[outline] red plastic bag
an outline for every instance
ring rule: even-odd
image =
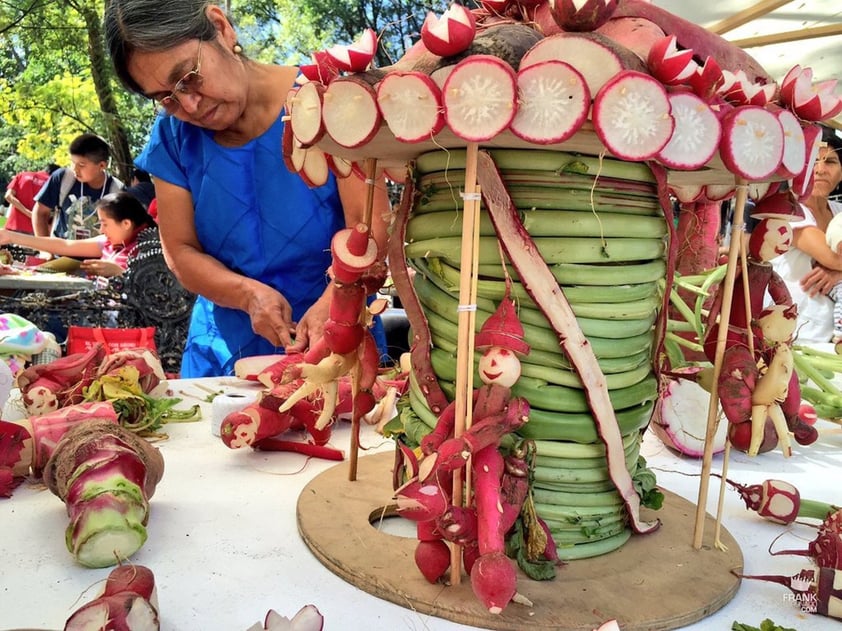
[[[157,353],[157,349],[154,336],[156,331],[156,327],[132,328],[111,328],[70,326],[68,330],[66,354],[85,352],[97,343],[102,343],[107,354],[123,350],[138,348],[147,348]]]

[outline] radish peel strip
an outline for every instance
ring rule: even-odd
[[[599,369],[593,370],[593,366],[598,366],[592,347],[578,325],[569,303],[545,263],[537,254],[537,249],[522,223],[490,154],[482,150],[479,154],[477,176],[488,211],[505,252],[521,277],[524,287],[552,325],[568,358],[580,376],[589,405],[594,412],[593,416],[599,436],[605,445],[610,478],[617,488],[628,512],[632,528],[639,534],[651,532],[659,527],[660,521],[645,522],[639,517],[640,498],[634,489],[631,476],[626,468],[619,427],[608,393],[604,376]]]

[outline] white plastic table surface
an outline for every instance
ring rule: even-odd
[[[297,532],[296,503],[301,490],[314,476],[332,466],[348,466],[292,454],[227,449],[210,431],[210,405],[204,404],[204,421],[166,426],[171,439],[159,444],[167,465],[164,477],[152,500],[147,542],[130,561],[151,567],[156,577],[163,631],[239,631],[262,619],[270,608],[290,617],[305,604],[314,604],[323,612],[327,631],[458,631],[472,628],[403,608],[365,593],[328,571],[310,552]],[[24,482],[10,499],[0,500],[0,629],[61,629],[70,613],[97,593],[109,569],[86,569],[74,563],[64,546],[67,519],[63,504],[42,486]],[[821,422],[821,442],[808,448],[796,447],[793,457],[785,460],[777,451],[752,459],[734,452],[729,465],[729,477],[747,485],[772,477],[792,482],[810,499],[842,503],[839,472],[842,465],[842,433],[833,424]],[[729,630],[734,620],[758,626],[767,617],[783,626],[808,631],[840,628],[838,621],[800,613],[783,586],[744,580],[734,600],[716,614],[686,628],[694,630]],[[771,557],[766,549],[786,528],[765,521],[746,510],[734,491],[725,494],[724,524],[742,546],[746,573],[792,575],[810,563],[802,557]],[[647,434],[643,451],[663,487],[696,502],[701,462],[676,457],[653,436]],[[202,388],[233,390],[254,389],[256,385],[229,378],[171,382],[173,393],[191,404],[207,394]],[[804,548],[815,531],[796,525],[775,544],[777,548]],[[367,427],[363,429],[362,445],[377,450],[390,450],[392,445]],[[332,444],[348,451],[350,433],[348,422],[335,429]],[[708,511],[715,512],[719,484],[711,480]],[[719,471],[723,460],[715,458],[713,471]],[[365,546],[365,541],[348,541],[348,545]],[[693,533],[687,533],[689,551]]]

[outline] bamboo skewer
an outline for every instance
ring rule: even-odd
[[[373,158],[367,158],[365,161],[365,168],[367,188],[367,192],[362,221],[371,230],[371,221],[373,213],[375,186],[375,179],[377,164],[377,160]],[[349,458],[349,470],[348,481],[355,481],[357,477],[357,473],[359,453],[359,442],[360,418],[356,413],[352,415],[351,442]]]
[[[743,243],[743,227],[747,190],[745,179],[737,178],[736,199],[732,223],[727,265],[723,288],[723,296],[714,361],[713,375],[707,421],[701,477],[695,517],[693,545],[695,549],[701,549],[704,533],[704,524],[712,463],[713,442],[717,423],[719,398],[718,389],[718,380],[721,373],[730,318],[738,259]]]
[[[459,308],[458,312],[455,411],[454,437],[458,437],[471,426],[473,401],[473,361],[476,318],[479,212],[480,207],[479,192],[476,180],[478,145],[470,142],[467,147],[465,175],[460,267]],[[456,585],[461,583],[461,546],[453,545],[451,549],[451,584]],[[454,506],[461,506],[464,500],[461,470],[457,469],[453,475],[452,501]],[[465,494],[470,497],[470,487]]]

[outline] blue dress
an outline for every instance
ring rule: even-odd
[[[306,311],[323,293],[329,281],[327,270],[331,262],[330,243],[332,236],[346,225],[335,179],[316,189],[308,188],[298,175],[290,172],[283,163],[281,142],[284,125],[281,117],[262,135],[239,147],[223,147],[215,142],[212,132],[169,117],[159,117],[155,123],[148,142],[135,164],[154,176],[190,191],[193,196],[197,237],[205,252],[239,274],[265,283],[281,292],[291,305],[294,321],[300,320]],[[200,296],[194,305],[180,375],[187,378],[233,374],[234,362],[241,357],[284,352],[253,332],[249,315],[241,310],[221,307]],[[375,333],[381,342],[386,339],[381,330]]]

